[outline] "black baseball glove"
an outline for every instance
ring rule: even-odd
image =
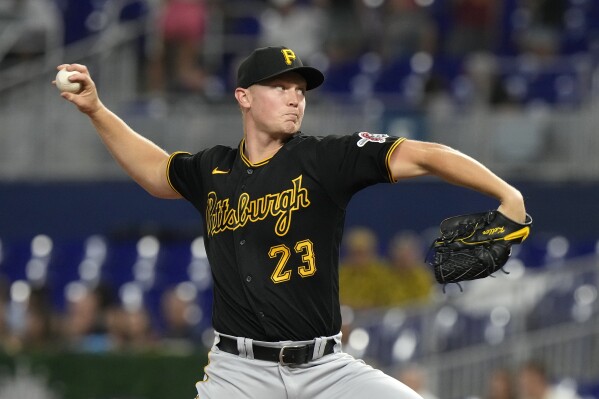
[[[429,256],[429,263],[433,267],[436,280],[442,284],[455,283],[487,277],[503,267],[509,258],[512,244],[519,244],[526,239],[529,234],[533,219],[527,214],[525,223],[514,222],[495,209],[487,212],[457,216],[446,219],[440,224],[441,235],[432,244],[432,256]]]

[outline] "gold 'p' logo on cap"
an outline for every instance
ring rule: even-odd
[[[288,49],[282,49],[281,51],[285,59],[285,63],[288,65],[292,65],[293,60],[297,59],[295,54],[292,50]]]

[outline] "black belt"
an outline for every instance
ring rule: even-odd
[[[277,362],[283,365],[297,365],[307,363],[313,359],[315,343],[299,345],[285,345],[280,348],[268,347],[253,343],[252,347],[255,359],[267,361]],[[236,339],[227,337],[220,335],[220,340],[217,346],[222,351],[233,354],[239,355]],[[334,352],[334,348],[336,343],[334,339],[330,338],[326,343],[323,356]]]

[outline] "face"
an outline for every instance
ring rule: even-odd
[[[273,135],[282,135],[293,134],[300,130],[306,103],[305,99],[306,81],[302,76],[293,71],[254,85],[243,91],[243,95],[237,99],[242,107],[248,110],[246,122],[258,130]]]

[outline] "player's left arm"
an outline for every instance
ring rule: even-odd
[[[526,212],[522,194],[515,188],[503,180],[482,164],[474,159],[456,150],[441,144],[412,140],[406,140],[394,149],[389,159],[389,167],[395,181],[426,175],[434,175],[450,183],[468,188],[495,198],[502,204],[497,209],[507,217],[518,222],[525,222]]]

